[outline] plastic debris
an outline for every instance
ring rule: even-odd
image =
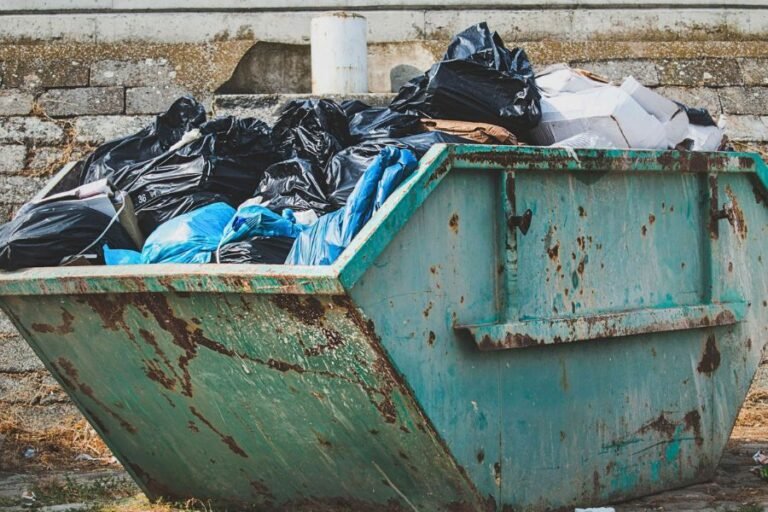
[[[345,207],[322,217],[309,229],[300,233],[285,263],[301,265],[329,265],[333,263],[361,229],[400,183],[411,174],[416,167],[416,158],[410,150],[389,146],[382,149],[379,155],[366,170],[351,194]]]
[[[350,137],[348,123],[346,115],[340,106],[333,101],[324,99],[318,100],[292,100],[284,106],[274,127],[274,137],[278,143],[279,151],[285,159],[298,158],[307,160],[319,168],[323,168],[334,154],[348,145]]]
[[[235,209],[225,203],[214,203],[176,217],[159,226],[147,239],[141,252],[118,250],[111,246],[104,249],[105,260],[108,265],[125,264],[174,263],[209,263],[218,246],[225,228],[235,214]]]
[[[102,248],[103,244],[122,249],[136,249],[136,244],[118,220],[119,214],[107,199],[113,213],[104,213],[94,201],[84,200],[60,200],[51,202],[29,203],[9,222],[0,227],[0,269],[11,270],[34,266],[57,266],[66,261],[81,257],[93,264],[104,264]]]

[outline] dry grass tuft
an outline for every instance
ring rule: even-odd
[[[31,430],[24,428],[23,423],[11,409],[0,421],[0,436],[3,440],[0,456],[0,470],[9,471],[13,470],[32,471],[81,467],[85,464],[89,467],[112,464],[112,454],[93,428],[81,417],[73,416],[62,418],[58,425],[44,430]],[[24,453],[29,447],[35,451],[35,456],[28,458],[24,457]],[[78,456],[84,454],[96,460],[75,460]]]

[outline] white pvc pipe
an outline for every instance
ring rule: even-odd
[[[316,95],[362,93],[368,93],[367,52],[367,19],[357,14],[342,12],[333,12],[311,19],[311,47],[312,93]]]

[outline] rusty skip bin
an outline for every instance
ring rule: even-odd
[[[596,506],[711,478],[768,339],[768,276],[763,261],[768,255],[767,167],[756,155],[741,153],[696,153],[441,145],[431,149],[414,175],[385,203],[332,267],[245,265],[166,265],[29,269],[0,275],[0,304],[32,347],[150,498],[208,500],[219,506],[277,510],[459,511],[546,510],[576,506]]]

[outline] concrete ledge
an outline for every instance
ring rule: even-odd
[[[655,7],[622,5],[618,8],[609,8],[607,3],[600,4],[600,8],[568,8],[563,5],[546,8],[539,2],[524,9],[514,8],[518,4],[492,5],[490,9],[461,9],[447,5],[441,10],[416,8],[365,10],[369,28],[368,39],[370,43],[433,39],[443,40],[471,24],[486,20],[508,41],[553,39],[565,41],[608,40],[757,40],[768,36],[768,9],[758,4],[743,4],[728,8],[720,6],[705,7],[707,2],[673,8],[663,6]],[[191,43],[232,39],[257,40],[297,44],[308,42],[310,21],[317,10],[271,10],[159,11],[115,11],[110,8],[102,11],[62,11],[58,14],[8,10],[0,16],[0,32],[3,40],[106,42],[134,41]]]
[[[210,0],[165,0],[160,4],[154,0],[36,0],[33,4],[26,0],[5,0],[0,6],[0,11],[60,11],[64,10],[111,11],[147,10],[154,11],[179,10],[211,10],[215,11],[230,10],[333,10],[344,9],[348,10],[395,9],[417,8],[422,9],[444,9],[448,8],[483,9],[507,7],[511,4],[508,0],[400,0],[383,2],[379,0],[327,0],[317,1],[295,0],[284,0],[276,9],[274,0],[218,0],[213,7]],[[576,6],[610,8],[629,6],[634,7],[640,3],[636,0],[554,0],[550,1],[534,0],[518,0],[514,2],[515,8],[522,9],[528,8],[551,9]],[[734,2],[705,0],[649,0],[641,4],[645,6],[663,7],[671,5],[690,6],[727,7]],[[745,6],[764,6],[764,0],[740,0],[737,4]]]

